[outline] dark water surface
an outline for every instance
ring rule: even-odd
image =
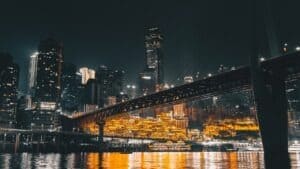
[[[84,153],[62,154],[32,154],[28,153],[14,154],[0,154],[0,169],[75,169],[93,169],[97,168],[124,169],[181,169],[185,168],[210,169],[259,169],[263,168],[263,152],[153,152],[137,153],[128,154],[114,153]],[[291,153],[292,169],[300,168],[300,153]]]

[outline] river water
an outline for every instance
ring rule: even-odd
[[[0,154],[0,169],[75,169],[94,169],[96,168],[111,169],[182,169],[186,168],[191,169],[195,168],[200,169],[259,169],[263,168],[263,152],[145,152],[143,153],[137,152],[129,154],[113,153],[84,153],[62,154],[32,154],[28,153],[14,154]],[[292,153],[291,158],[292,168],[300,168],[300,153]]]

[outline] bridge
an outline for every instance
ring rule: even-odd
[[[187,84],[179,86],[166,90],[131,100],[124,102],[89,113],[83,114],[73,117],[76,126],[79,126],[84,123],[97,122],[102,122],[109,117],[128,112],[149,107],[157,106],[165,104],[178,103],[183,102],[187,99],[198,99],[202,97],[208,97],[227,92],[232,92],[240,90],[250,90],[252,86],[251,81],[251,74],[249,66],[242,66],[242,67],[226,72],[222,73]],[[286,81],[297,79],[300,75],[300,52],[296,52],[282,56],[271,58],[260,63],[264,74],[264,78],[267,84],[271,84],[272,81],[271,76],[274,69],[280,71]]]

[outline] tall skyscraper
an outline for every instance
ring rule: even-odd
[[[14,127],[16,124],[16,119],[17,99],[17,93],[19,74],[19,68],[17,64],[13,63],[13,58],[10,54],[4,53],[0,53],[1,62],[0,63],[0,126],[3,127]]]
[[[61,95],[61,104],[62,110],[63,112],[68,114],[73,112],[77,110],[79,103],[80,105],[80,100],[78,88],[77,77],[76,73],[77,69],[75,65],[70,63],[63,63],[62,76],[62,82],[61,86],[62,90]]]
[[[146,63],[146,67],[142,73],[140,73],[139,80],[140,95],[145,95],[153,93],[153,92],[161,90],[163,88],[164,78],[163,57],[162,45],[163,41],[163,37],[159,28],[155,27],[150,28],[146,29],[145,40],[145,45]]]
[[[32,112],[30,128],[46,129],[48,128],[53,129],[57,129],[60,124],[59,116],[60,112],[59,105],[61,97],[61,79],[62,73],[63,51],[63,47],[61,43],[51,38],[49,38],[41,41],[38,47],[38,54],[36,83],[35,92],[33,99],[36,105]]]
[[[156,85],[159,85],[163,83],[164,82],[164,78],[163,59],[163,55],[162,46],[163,38],[161,32],[158,27],[154,27],[146,30],[145,40],[146,60],[146,68],[154,69],[155,73],[155,81]]]
[[[59,101],[61,92],[61,77],[63,57],[63,48],[62,44],[53,39],[49,38],[41,41],[38,48],[38,59],[37,74],[36,87],[35,100],[38,102],[53,102],[57,103]]]

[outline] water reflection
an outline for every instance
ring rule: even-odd
[[[134,153],[130,154],[112,153],[89,153],[67,154],[31,154],[27,153],[17,154],[0,154],[0,169],[19,169],[23,168],[40,169],[95,169],[93,168],[132,169],[138,168],[145,169],[154,169],[158,168],[171,169],[192,168],[215,169],[244,169],[248,168],[255,169],[259,169],[263,168],[263,153],[259,152],[226,152],[228,153],[220,152],[197,152],[193,153],[163,152],[151,153],[148,152],[144,153]],[[292,168],[300,167],[300,153],[292,153],[291,158]]]

